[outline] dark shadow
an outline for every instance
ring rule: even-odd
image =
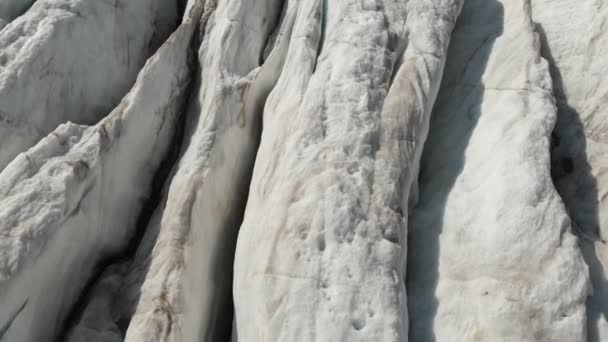
[[[29,4],[27,0],[21,0],[24,1],[25,5],[21,10],[16,13],[15,14],[13,18],[8,18],[10,19],[5,21],[5,27],[7,26],[20,17],[24,15],[33,7],[36,2],[36,0],[30,0]],[[3,28],[0,28],[1,32]],[[2,20],[1,18],[0,21]]]
[[[465,163],[465,153],[471,136],[481,115],[481,107],[484,91],[482,80],[496,38],[502,34],[504,25],[504,9],[502,4],[495,0],[466,0],[454,29],[448,53],[444,76],[430,122],[429,132],[422,155],[419,182],[419,201],[410,213],[409,219],[407,268],[406,283],[408,298],[409,324],[409,340],[417,342],[435,341],[434,322],[439,304],[436,294],[439,275],[439,242],[447,199]]]
[[[557,106],[557,122],[552,134],[551,155],[551,168],[552,178],[556,188],[563,200],[572,221],[573,232],[578,236],[583,257],[588,266],[594,294],[587,299],[587,322],[588,342],[599,342],[598,322],[602,315],[608,319],[608,284],[601,264],[594,247],[594,243],[606,243],[601,240],[599,229],[598,188],[597,182],[591,171],[587,151],[585,131],[580,115],[568,102],[561,73],[557,67],[542,26],[538,23],[535,28],[539,34],[541,42],[541,55],[550,63],[550,72],[553,82],[553,90]]]
[[[178,21],[177,25],[179,25],[180,24],[185,13],[185,11],[187,7],[187,0],[176,0],[177,5]]]

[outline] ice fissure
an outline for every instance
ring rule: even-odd
[[[0,0],[0,342],[131,342],[486,341],[599,342],[608,338],[608,258],[605,204],[607,89],[604,79],[608,41],[608,4],[593,0]]]
[[[84,316],[95,294],[95,290],[98,286],[117,264],[125,264],[135,257],[135,253],[143,240],[148,226],[156,209],[161,203],[164,184],[170,179],[171,172],[178,158],[183,139],[186,119],[185,110],[194,86],[194,81],[190,80],[182,98],[181,108],[177,110],[177,117],[173,137],[168,146],[167,154],[160,164],[151,181],[149,195],[143,204],[135,224],[133,235],[129,240],[128,244],[114,255],[104,258],[94,269],[95,274],[91,278],[86,287],[82,290],[78,300],[74,305],[65,321],[65,325],[57,341],[67,341],[72,332]],[[126,333],[126,327],[119,322],[128,322],[129,318],[123,314],[114,319],[122,337]],[[197,70],[191,60],[188,67],[189,73]],[[193,60],[194,50],[189,48],[185,53]],[[197,32],[196,28],[191,38],[193,45]],[[89,342],[91,336],[87,336]]]
[[[244,221],[240,231],[236,254],[234,290],[238,339],[246,341],[266,340],[271,341],[364,341],[368,340],[399,341],[406,339],[408,322],[404,282],[406,247],[406,211],[411,184],[415,175],[430,112],[440,80],[451,30],[461,5],[461,1],[441,1],[429,6],[423,1],[383,1],[370,4],[354,1],[318,1],[303,4],[300,10],[303,19],[294,28],[294,35],[311,39],[291,44],[285,68],[264,112],[264,129],[255,167]],[[403,61],[392,84],[390,80],[399,59],[395,46],[405,45]],[[427,22],[440,22],[436,27],[427,27]],[[325,34],[322,50],[320,42]]]

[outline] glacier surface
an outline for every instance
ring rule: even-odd
[[[607,177],[608,53],[608,2],[591,0],[0,0],[0,342],[137,342],[412,341],[505,341],[600,342],[608,339],[608,181]]]

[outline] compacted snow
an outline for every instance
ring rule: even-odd
[[[608,253],[606,145],[608,21],[608,2],[591,0],[0,0],[0,342],[138,342],[479,341],[598,342],[608,339]]]

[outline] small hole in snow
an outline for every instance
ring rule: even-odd
[[[383,235],[386,240],[394,244],[398,244],[399,242],[398,237],[392,232],[388,231],[383,234],[385,235]]]
[[[320,235],[317,239],[318,248],[322,253],[325,250],[326,246],[325,239],[323,235]]]
[[[354,319],[352,320],[352,324],[354,328],[354,329],[358,331],[363,329],[365,326],[365,322],[361,319]]]

